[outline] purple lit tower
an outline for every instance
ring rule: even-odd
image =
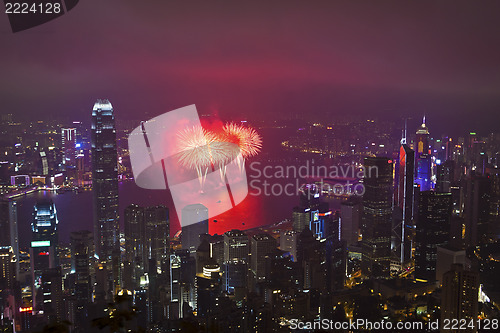
[[[420,187],[420,191],[427,191],[433,188],[432,184],[431,173],[431,154],[429,140],[429,131],[425,123],[425,116],[424,116],[422,125],[419,128],[416,133],[416,139],[415,146],[416,150],[415,159],[415,181]]]

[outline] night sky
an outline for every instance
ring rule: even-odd
[[[153,116],[181,106],[196,104],[200,113],[216,112],[223,117],[265,117],[270,114],[305,113],[313,115],[330,112],[332,116],[346,114],[419,117],[426,112],[431,127],[444,131],[495,130],[500,117],[500,1],[246,1],[114,1],[82,0],[72,11],[49,23],[29,30],[13,34],[5,14],[0,14],[0,113],[14,113],[30,118],[40,118],[44,115],[73,115],[75,119],[89,120],[93,102],[98,98],[110,98],[118,118],[144,118],[145,111]]]

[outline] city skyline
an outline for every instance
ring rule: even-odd
[[[299,1],[205,2],[107,0],[52,3],[52,18],[38,2],[25,13],[16,13],[15,4],[6,3],[5,15],[0,14],[0,74],[0,331],[15,333],[183,332],[268,333],[304,331],[475,332],[500,329],[500,91],[500,2],[411,2]]]

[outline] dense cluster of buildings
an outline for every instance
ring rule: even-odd
[[[94,231],[80,230],[72,232],[68,247],[59,241],[59,220],[55,204],[49,200],[37,202],[33,210],[29,251],[19,249],[16,200],[4,198],[0,202],[0,289],[1,329],[6,332],[33,332],[49,325],[65,325],[69,332],[91,332],[121,324],[124,330],[159,332],[181,331],[189,327],[193,331],[238,332],[287,332],[291,321],[345,320],[360,318],[375,320],[410,320],[424,323],[435,319],[498,320],[500,287],[494,278],[500,268],[500,247],[498,241],[500,218],[500,137],[492,135],[483,139],[473,132],[457,140],[451,138],[431,139],[425,120],[411,139],[405,131],[394,153],[365,154],[362,168],[375,171],[358,180],[364,187],[363,195],[341,196],[336,202],[309,187],[303,188],[290,222],[247,230],[232,229],[221,235],[210,235],[207,207],[194,203],[181,210],[181,239],[171,239],[169,209],[162,205],[145,207],[133,204],[123,210],[124,231],[119,228],[118,191],[121,157],[113,109],[109,100],[98,100],[93,107],[90,135],[76,127],[60,129],[61,145],[56,149],[39,141],[23,142],[21,152],[14,146],[2,146],[9,161],[0,170],[3,181],[14,175],[12,186],[28,188],[36,172],[38,185],[83,186],[91,180],[93,195]],[[40,163],[29,163],[30,149]],[[32,176],[20,177],[19,170],[32,172]],[[3,119],[10,127],[13,119]],[[16,193],[10,187],[5,194]]]

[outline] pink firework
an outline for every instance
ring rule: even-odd
[[[260,151],[262,147],[262,140],[259,134],[252,128],[247,127],[233,123],[228,124],[224,125],[222,134],[219,140],[236,144],[239,148],[241,152],[243,158],[251,157],[257,155]]]

